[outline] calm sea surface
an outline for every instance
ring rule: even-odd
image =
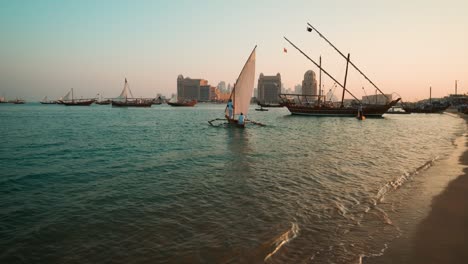
[[[358,262],[361,258],[380,254],[390,242],[403,232],[395,222],[406,203],[397,201],[418,193],[410,183],[416,179],[423,181],[420,171],[454,152],[454,139],[465,130],[465,121],[450,114],[423,115],[388,115],[381,119],[370,119],[360,122],[353,118],[323,118],[291,116],[286,109],[271,109],[267,112],[251,111],[250,118],[269,125],[265,127],[252,126],[244,130],[209,126],[207,120],[223,116],[224,105],[200,104],[193,108],[172,108],[166,104],[144,109],[121,109],[108,106],[72,107],[32,104],[21,105],[1,104],[0,110],[0,263],[311,263],[343,263]]]

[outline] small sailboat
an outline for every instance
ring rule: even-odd
[[[8,103],[4,96],[0,96],[0,103]]]
[[[103,105],[107,105],[111,104],[111,100],[109,99],[104,99],[101,93],[100,98],[100,99],[95,102],[96,104]]]
[[[143,98],[134,98],[134,97],[130,89],[127,79],[125,77],[125,82],[124,87],[120,95],[116,99],[111,101],[113,107],[151,107],[152,103],[152,102],[151,98],[150,100]]]
[[[220,119],[220,118],[208,121],[210,125],[215,126],[212,122],[219,120],[227,121],[227,125],[234,125],[238,127],[244,128],[247,121],[248,122],[259,125],[263,125],[263,124],[249,120],[247,118],[254,86],[255,71],[256,55],[256,46],[255,46],[244,66],[237,80],[231,93],[228,106],[225,110],[225,119]],[[232,109],[229,108],[232,106]]]
[[[46,95],[41,102],[40,100],[41,105],[42,104],[57,104],[57,101],[52,100],[48,100],[48,98]]]
[[[17,104],[25,104],[25,100],[16,98],[17,99],[9,101],[10,103]]]
[[[161,105],[163,101],[163,100],[160,96],[158,97],[153,99],[152,102],[153,105]]]
[[[95,102],[95,99],[74,99],[74,95],[73,88],[58,102],[61,104],[63,104],[67,106],[88,106]],[[70,97],[71,95],[71,99]]]

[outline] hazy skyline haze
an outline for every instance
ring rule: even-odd
[[[459,92],[468,92],[468,37],[466,33],[468,4],[464,1],[444,1],[326,1],[239,1],[233,2],[209,1],[3,1],[0,13],[0,28],[3,38],[0,53],[0,94],[11,98],[18,97],[36,101],[46,95],[50,98],[62,97],[70,88],[74,88],[76,97],[94,97],[98,92],[109,98],[120,94],[126,76],[135,96],[151,97],[160,92],[167,96],[176,92],[176,80],[178,75],[207,79],[214,87],[221,81],[233,84],[254,45],[258,45],[257,54],[256,81],[259,74],[273,75],[279,72],[286,87],[291,88],[302,82],[303,74],[310,69],[318,73],[317,69],[282,38],[287,37],[315,59],[322,55],[324,68],[329,71],[341,82],[344,77],[345,61],[316,34],[305,31],[306,23],[310,22],[327,37],[344,53],[351,52],[351,60],[357,65],[386,93],[396,92],[408,101],[429,97],[429,85],[435,98],[454,92],[454,81],[459,79]],[[357,72],[350,70],[348,88],[359,97],[364,95],[362,88],[370,95],[376,91]],[[333,85],[332,81],[324,77],[325,91]]]

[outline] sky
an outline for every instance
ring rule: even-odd
[[[458,93],[468,93],[468,0],[411,0],[320,1],[310,0],[298,1],[254,0],[222,1],[194,0],[190,1],[174,0],[170,1],[68,0],[14,1],[0,0],[0,96],[30,100],[39,100],[46,95],[51,99],[63,96],[73,87],[76,97],[94,97],[98,93],[108,97],[119,96],[127,77],[134,96],[153,97],[158,93],[168,96],[176,91],[177,75],[206,79],[214,87],[221,81],[233,84],[253,47],[257,45],[256,84],[259,74],[272,75],[280,74],[285,87],[290,88],[301,83],[305,72],[310,69],[318,73],[318,69],[283,39],[284,35],[316,61],[322,55],[322,66],[340,81],[344,80],[346,61],[315,33],[306,31],[307,22],[311,23],[344,53],[350,53],[351,60],[385,93],[397,93],[405,102],[428,98],[430,86],[434,97],[442,97],[454,92],[455,80],[459,80]],[[375,89],[356,71],[350,68],[346,87],[358,97],[375,93]],[[333,81],[323,76],[324,91],[333,88]]]

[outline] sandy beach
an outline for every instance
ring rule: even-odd
[[[381,264],[394,263],[422,263],[426,264],[435,263],[467,263],[468,259],[468,147],[468,137],[465,133],[464,137],[461,155],[456,166],[464,167],[461,174],[448,183],[447,187],[434,197],[431,202],[429,212],[414,228],[408,237],[402,237],[392,242],[389,247],[382,256],[375,258],[371,258],[363,261],[363,263],[377,263]],[[468,115],[461,114],[460,116],[468,122]],[[443,173],[438,170],[437,173]]]
[[[452,181],[442,193],[433,199],[430,213],[418,226],[413,242],[414,245],[410,254],[410,263],[467,263],[468,259],[468,167],[465,167],[463,175]],[[465,136],[465,151],[460,160],[461,164],[468,166],[468,143]],[[465,114],[464,119],[468,120]]]

